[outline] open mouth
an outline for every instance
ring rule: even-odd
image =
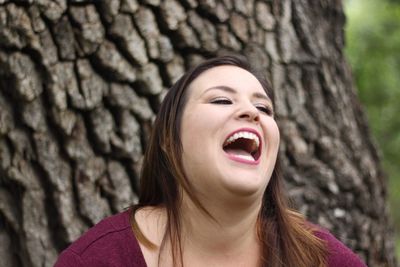
[[[260,139],[257,134],[247,131],[238,131],[229,136],[226,140],[223,145],[223,150],[231,156],[251,162],[256,162],[260,158],[261,150],[260,143]]]

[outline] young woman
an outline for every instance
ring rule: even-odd
[[[164,267],[183,266],[187,267],[208,266],[272,266],[303,267],[326,266],[351,267],[365,266],[358,257],[329,233],[308,222],[298,213],[288,208],[282,185],[282,179],[277,159],[279,147],[279,130],[274,118],[273,95],[271,88],[249,65],[243,58],[235,56],[225,56],[206,61],[186,73],[168,92],[158,114],[145,156],[142,171],[139,203],[123,213],[107,218],[95,226],[62,253],[55,266],[101,266]]]

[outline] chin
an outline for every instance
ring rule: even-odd
[[[246,179],[241,179],[237,181],[234,181],[230,180],[225,186],[226,188],[232,195],[240,197],[253,197],[262,196],[263,193],[267,185],[265,181],[261,181],[261,177],[252,177],[248,175],[242,177],[246,177]]]

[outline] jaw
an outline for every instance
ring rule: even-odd
[[[254,197],[262,196],[264,190],[269,181],[269,177],[267,177],[266,172],[261,169],[259,165],[255,165],[245,164],[235,161],[228,159],[229,164],[227,164],[222,168],[220,170],[220,181],[222,189],[221,191],[227,192],[228,196],[232,196],[230,201],[233,201],[235,197],[255,199]]]

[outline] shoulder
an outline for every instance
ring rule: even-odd
[[[146,266],[140,248],[131,228],[130,219],[130,210],[109,217],[101,221],[90,229],[77,240],[70,245],[67,249],[63,251],[55,265],[56,267],[79,266]]]
[[[167,220],[167,216],[166,209],[161,207],[152,207],[148,206],[140,209],[136,211],[135,215],[135,219],[139,227],[142,232],[150,241],[158,246],[160,246],[164,236],[166,228]]]
[[[327,246],[328,256],[328,267],[366,267],[366,264],[362,261],[358,255],[357,255],[327,230],[322,228],[318,226],[315,235],[326,242]]]

